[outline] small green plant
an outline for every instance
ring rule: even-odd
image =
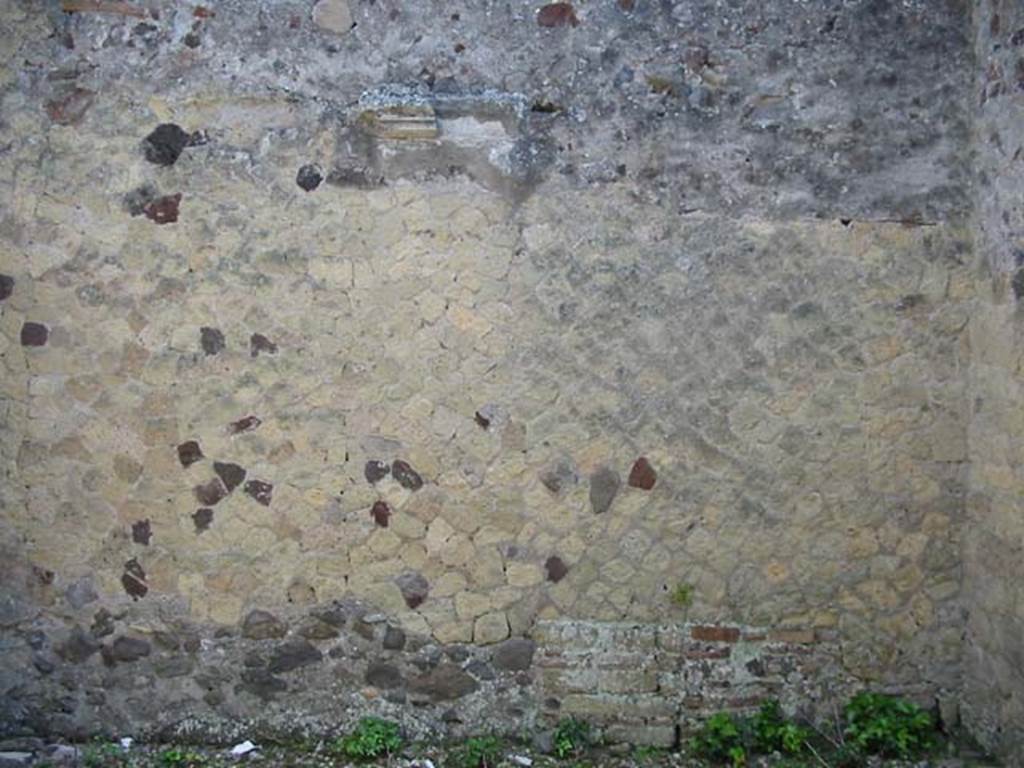
[[[160,765],[164,768],[201,768],[205,763],[205,758],[201,755],[193,752],[175,748],[172,748],[161,751],[158,758]]]
[[[553,736],[553,750],[557,757],[564,759],[569,756],[578,755],[589,745],[591,736],[589,722],[570,717],[560,721],[556,727]]]
[[[796,755],[804,751],[811,734],[810,730],[786,719],[777,700],[770,700],[762,703],[758,712],[751,720],[751,728],[753,735],[755,748],[759,751],[765,753],[779,752],[785,754]]]
[[[726,763],[738,767],[746,765],[747,752],[743,742],[741,726],[730,713],[720,712],[709,718],[690,742],[690,748],[697,757],[717,763]]]
[[[451,752],[448,762],[451,768],[494,768],[502,757],[502,743],[497,737],[490,735],[486,736],[471,737]]]
[[[362,719],[351,733],[338,740],[335,745],[335,751],[346,757],[357,760],[372,760],[382,756],[388,756],[399,751],[402,746],[402,740],[397,723],[373,717],[368,717]]]
[[[936,724],[932,715],[915,704],[906,700],[878,693],[864,692],[858,694],[846,705],[844,734],[847,744],[862,754],[869,754],[906,759],[917,757],[937,746]]]
[[[84,768],[118,768],[126,764],[127,757],[123,749],[116,743],[98,740],[94,743],[82,747],[82,764]]]
[[[649,745],[641,745],[635,747],[633,754],[634,761],[638,763],[644,763],[657,758],[664,754],[665,749]]]
[[[693,603],[695,587],[691,583],[679,582],[671,591],[669,597],[671,603],[676,607],[684,610],[689,608]]]

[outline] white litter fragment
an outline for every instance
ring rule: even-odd
[[[533,764],[533,760],[529,757],[521,755],[512,755],[511,760],[516,764],[525,768],[529,768]]]
[[[421,760],[416,760],[411,764],[412,768],[435,768],[435,764],[429,759],[425,758]]]
[[[119,742],[122,749],[126,751],[132,747],[134,740],[132,737],[122,737]]]
[[[258,749],[257,745],[256,745],[248,739],[236,745],[230,750],[230,754],[236,757],[243,756]]]

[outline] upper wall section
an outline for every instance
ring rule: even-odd
[[[976,22],[978,35],[977,68],[972,98],[976,116],[975,131],[977,178],[978,232],[980,249],[992,272],[1005,276],[1024,264],[1024,205],[1021,176],[1024,165],[1024,11],[1019,2],[988,0],[978,4]],[[997,291],[996,301],[1008,298],[1006,279]],[[1016,284],[1016,299],[1024,294],[1024,280]]]
[[[90,123],[118,98],[130,98],[124,108],[161,115],[169,104],[226,90],[239,97],[277,97],[313,107],[322,130],[339,134],[358,117],[360,95],[391,82],[431,100],[463,95],[512,94],[523,111],[518,160],[580,185],[634,182],[650,200],[681,210],[854,218],[939,219],[966,211],[964,155],[970,24],[965,2],[924,0],[674,2],[647,0],[600,0],[563,12],[539,11],[533,2],[331,2],[311,14],[311,2],[219,2],[208,7],[149,1],[141,18],[107,13],[41,14],[36,3],[17,0],[2,11],[4,115],[26,106],[42,111],[48,100],[62,117],[75,121],[83,100],[96,99],[95,112],[86,105],[81,120]],[[189,130],[209,129],[223,148],[238,143],[232,135],[217,135],[218,124],[198,120]]]

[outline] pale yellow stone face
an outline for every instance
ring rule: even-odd
[[[954,538],[944,501],[966,449],[958,358],[970,283],[956,262],[934,257],[953,249],[963,233],[949,227],[909,228],[894,224],[735,220],[703,214],[681,218],[620,188],[574,189],[554,178],[517,203],[464,180],[396,181],[372,190],[323,185],[309,194],[295,187],[295,169],[310,159],[331,164],[331,140],[270,144],[258,177],[226,155],[155,172],[115,135],[144,135],[147,126],[126,112],[110,134],[88,133],[89,153],[71,153],[81,134],[52,130],[52,152],[77,159],[54,182],[36,170],[30,148],[0,157],[3,170],[19,174],[0,253],[18,288],[0,310],[6,452],[20,480],[6,512],[33,562],[67,580],[92,572],[112,600],[128,600],[119,582],[124,562],[136,557],[150,581],[146,600],[173,599],[197,621],[231,625],[248,610],[357,597],[440,642],[494,643],[530,631],[537,617],[640,621],[734,621],[848,628],[882,616],[877,643],[888,649],[908,634],[938,631],[941,609],[956,599],[955,579],[940,550]],[[269,131],[297,126],[303,117],[292,104],[213,96],[158,106],[188,128],[231,117],[232,132],[216,140],[255,148]],[[144,179],[183,195],[178,222],[162,225],[122,210],[119,200]],[[214,462],[233,462],[273,489],[269,505],[258,503],[243,484],[215,504],[200,504],[193,489],[214,479]],[[992,460],[977,470],[992,487],[1015,488],[1010,466]],[[48,324],[46,347],[21,347],[18,336],[26,319]],[[619,479],[603,512],[595,513],[595,479],[606,469]],[[425,599],[411,602],[398,577],[416,573],[429,585]],[[657,478],[648,490],[629,481],[637,459],[645,456]],[[176,447],[197,440],[205,458],[183,468]],[[202,327],[220,331],[225,347],[210,355],[201,346]],[[408,463],[424,483],[414,488],[390,468],[396,458]],[[151,543],[132,543],[131,525],[149,520]],[[193,516],[201,505],[214,509],[209,527],[198,533]],[[669,597],[678,584],[693,586],[685,611]],[[390,466],[374,484],[363,473],[369,460]],[[236,435],[228,426],[249,415],[260,424]],[[857,665],[884,663],[889,651],[857,658]],[[277,348],[254,353],[253,333]]]

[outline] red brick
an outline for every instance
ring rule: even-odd
[[[703,641],[735,643],[739,640],[740,632],[738,628],[717,626],[694,626],[691,630],[691,635],[694,639]]]
[[[707,648],[703,649],[699,648],[688,650],[685,654],[685,659],[722,659],[731,657],[731,647],[716,647],[714,648]]]

